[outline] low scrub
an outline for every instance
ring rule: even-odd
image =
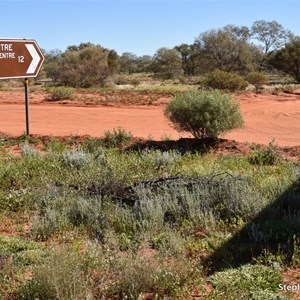
[[[145,294],[152,295],[152,299],[187,299],[191,289],[199,279],[197,278],[199,275],[199,271],[191,265],[189,261],[183,258],[180,260],[171,260],[166,263],[163,259],[156,256],[152,257],[146,257],[142,258],[133,256],[114,258],[114,265],[111,270],[118,276],[110,284],[107,289],[106,295],[115,299],[144,299]]]
[[[208,299],[248,299],[256,300],[259,299],[265,300],[286,299],[278,294],[279,286],[283,281],[283,280],[278,271],[270,267],[258,265],[245,265],[237,269],[231,269],[214,274],[209,279],[215,288]]]
[[[82,258],[80,258],[79,254],[73,251],[69,251],[65,249],[54,249],[42,264],[37,265],[34,269],[34,278],[26,281],[17,288],[12,299],[17,300],[46,299],[58,299],[56,300],[71,299],[77,300],[86,299],[92,299],[91,288],[91,282]]]
[[[15,289],[13,300],[20,300],[43,299],[79,299],[142,299],[146,295],[152,295],[153,299],[166,299],[166,297],[174,299],[183,299],[187,298],[198,279],[199,273],[197,269],[186,259],[174,260],[166,262],[161,258],[157,256],[141,257],[129,253],[125,256],[120,256],[115,253],[105,253],[96,245],[85,245],[86,250],[80,254],[79,253],[65,247],[58,249],[53,249],[43,263],[34,267],[34,277],[24,282]]]
[[[92,159],[90,154],[87,153],[79,149],[80,150],[65,150],[62,155],[63,157],[63,161],[65,165],[70,167],[79,169],[84,166],[91,162]]]
[[[251,84],[255,86],[256,92],[260,92],[259,91],[262,87],[262,86],[268,82],[268,78],[267,75],[261,72],[251,72],[246,76],[246,80]]]
[[[217,174],[195,178],[176,178],[155,183],[143,184],[135,186],[136,200],[133,211],[135,215],[135,219],[139,221],[142,231],[159,232],[168,225],[177,226],[187,222],[205,228],[209,222],[214,223],[221,219],[225,220],[238,216],[245,220],[249,220],[254,217],[266,207],[268,201],[263,197],[258,188],[252,180],[228,174]]]
[[[73,137],[63,141],[51,139],[45,148],[41,147],[42,139],[34,142],[28,137],[29,144],[23,144],[23,138],[15,141],[22,149],[22,155],[6,155],[0,157],[0,231],[7,236],[0,236],[0,299],[111,299],[188,299],[197,292],[206,299],[280,299],[278,292],[278,282],[283,283],[276,268],[299,267],[299,256],[299,162],[281,160],[274,162],[273,157],[277,150],[272,142],[267,149],[272,154],[259,153],[253,160],[241,155],[213,155],[181,151],[180,144],[176,144],[178,150],[168,151],[168,143],[164,143],[162,150],[138,150],[109,147],[124,142],[123,132],[116,140],[90,139],[84,140]],[[212,271],[217,272],[209,278],[214,291],[199,292],[199,278],[210,275]],[[224,271],[221,267],[240,266],[241,262],[248,265]],[[11,141],[3,138],[0,146],[12,146]],[[39,147],[38,153],[34,147],[37,143]]]
[[[204,77],[202,84],[204,87],[209,88],[222,90],[226,90],[232,92],[245,90],[248,84],[247,83],[241,76],[235,73],[222,71],[220,70],[215,70]]]
[[[43,197],[36,203],[37,209],[37,215],[33,218],[32,223],[31,232],[30,230],[31,237],[37,240],[46,240],[54,234],[58,234],[66,230],[78,227],[85,228],[85,230],[91,237],[99,239],[103,234],[104,222],[105,217],[102,213],[102,203],[101,198],[89,198],[75,197],[71,195],[67,195],[61,196],[57,195],[53,196],[48,195]]]
[[[254,150],[251,154],[248,159],[251,164],[260,165],[274,165],[280,162],[281,158],[274,144],[274,141],[273,141],[269,143],[269,146],[262,149],[254,149]]]
[[[67,87],[53,87],[49,89],[50,97],[49,99],[53,101],[72,99],[74,99],[75,95],[75,91],[73,88]]]
[[[105,145],[112,147],[120,147],[128,145],[133,136],[131,132],[127,132],[125,129],[119,128],[115,129],[115,127],[112,132],[110,131],[105,131],[104,134],[104,138],[103,138]]]

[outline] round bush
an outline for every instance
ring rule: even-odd
[[[245,90],[248,84],[247,83],[241,76],[235,73],[222,71],[220,70],[216,70],[206,75],[203,82],[204,87],[209,88],[224,90],[227,90],[231,92]]]
[[[246,80],[251,84],[255,86],[257,92],[258,92],[262,85],[266,84],[268,82],[268,78],[267,75],[261,72],[251,72],[246,76]]]
[[[235,102],[231,96],[227,94],[223,94],[219,91],[204,91],[189,91],[174,97],[168,104],[165,110],[165,115],[172,123],[174,128],[180,132],[190,132],[195,138],[216,137],[221,134],[234,128],[242,127],[243,123],[243,120],[240,112],[238,103]]]
[[[74,89],[69,87],[65,87],[61,86],[62,87],[54,87],[49,90],[50,96],[50,100],[54,101],[68,99],[73,99],[75,95],[75,91]]]

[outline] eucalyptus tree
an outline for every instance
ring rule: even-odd
[[[153,69],[153,70],[155,74],[163,79],[173,79],[178,78],[184,74],[181,61],[180,54],[176,49],[161,48],[156,51],[156,52],[154,56]]]
[[[126,73],[131,74],[137,72],[138,58],[138,56],[133,53],[129,52],[125,52],[120,56],[119,61],[119,69],[121,73]]]
[[[291,39],[293,35],[290,30],[285,29],[281,24],[274,20],[269,22],[264,20],[258,20],[253,23],[251,30],[251,37],[257,40],[264,54],[264,55],[268,56],[272,54],[272,53],[280,48]]]
[[[53,49],[55,50],[45,51],[44,50],[45,61],[42,67],[43,71],[46,73],[46,77],[52,79],[54,82],[57,81],[60,75],[60,69],[59,67],[60,63],[59,63],[62,53],[62,51],[58,49]]]
[[[271,64],[276,68],[290,75],[298,82],[300,82],[300,37],[296,37],[289,43],[288,43],[282,48],[281,49],[276,51],[272,56],[270,60]]]
[[[90,43],[83,43],[78,46],[69,46],[65,52],[61,56],[59,60],[59,80],[63,83],[70,86],[77,87],[88,87],[100,85],[104,84],[106,78],[110,75],[110,71],[108,62],[108,58],[109,50],[104,48],[99,45],[95,45]]]
[[[266,69],[267,61],[271,54],[282,47],[294,37],[290,30],[286,29],[280,24],[274,20],[272,21],[258,20],[253,23],[251,30],[251,36],[256,42],[262,53],[260,65],[260,69]]]
[[[152,72],[153,62],[153,56],[147,55],[141,55],[143,56],[139,56],[137,60],[137,72],[139,73],[143,73],[143,72],[147,73],[148,72]]]
[[[260,53],[257,47],[250,43],[250,31],[247,27],[243,26],[240,27],[232,25],[228,25],[222,28],[209,30],[200,34],[198,38],[195,40],[206,61],[207,72],[217,69],[228,72],[238,72],[243,74],[256,69]]]
[[[116,51],[114,50],[112,50],[106,49],[108,53],[107,56],[107,61],[110,75],[116,74],[118,71],[119,66],[118,63],[119,57]]]

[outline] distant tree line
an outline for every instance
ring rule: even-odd
[[[209,30],[199,34],[193,44],[181,44],[172,48],[159,48],[153,56],[146,55],[140,56],[127,52],[119,56],[115,50],[107,49],[91,43],[82,43],[78,46],[69,46],[65,52],[54,50],[45,53],[44,71],[47,77],[64,84],[76,87],[88,87],[98,85],[104,85],[108,77],[117,74],[126,74],[150,72],[163,79],[174,79],[186,76],[194,76],[203,75],[217,70],[236,73],[245,76],[251,72],[269,72],[275,69],[290,75],[300,83],[300,39],[276,21],[267,22],[263,20],[259,20],[254,22],[251,28],[244,26],[227,25],[222,28]]]

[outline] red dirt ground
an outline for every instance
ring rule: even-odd
[[[97,99],[103,99],[104,95],[83,93],[72,101],[66,101],[52,102],[47,100],[47,94],[42,92],[31,92],[30,96],[30,133],[41,135],[80,135],[87,134],[93,136],[102,136],[105,130],[121,127],[130,132],[135,136],[145,138],[160,139],[166,136],[173,139],[181,137],[187,137],[191,135],[179,133],[172,128],[164,116],[163,112],[170,95],[145,93],[141,95],[130,92],[122,92],[122,98],[119,102],[120,92],[110,92],[112,103],[106,102],[106,106],[98,104]],[[221,137],[242,142],[269,144],[274,138],[277,146],[293,146],[300,145],[300,94],[298,90],[291,94],[283,93],[276,94],[266,93],[259,94],[247,93],[237,96],[245,122],[244,128],[231,131]],[[24,91],[0,91],[0,131],[13,135],[21,135],[25,130]],[[151,105],[139,105],[147,103],[147,97],[149,97]],[[123,104],[126,97],[131,100]]]

